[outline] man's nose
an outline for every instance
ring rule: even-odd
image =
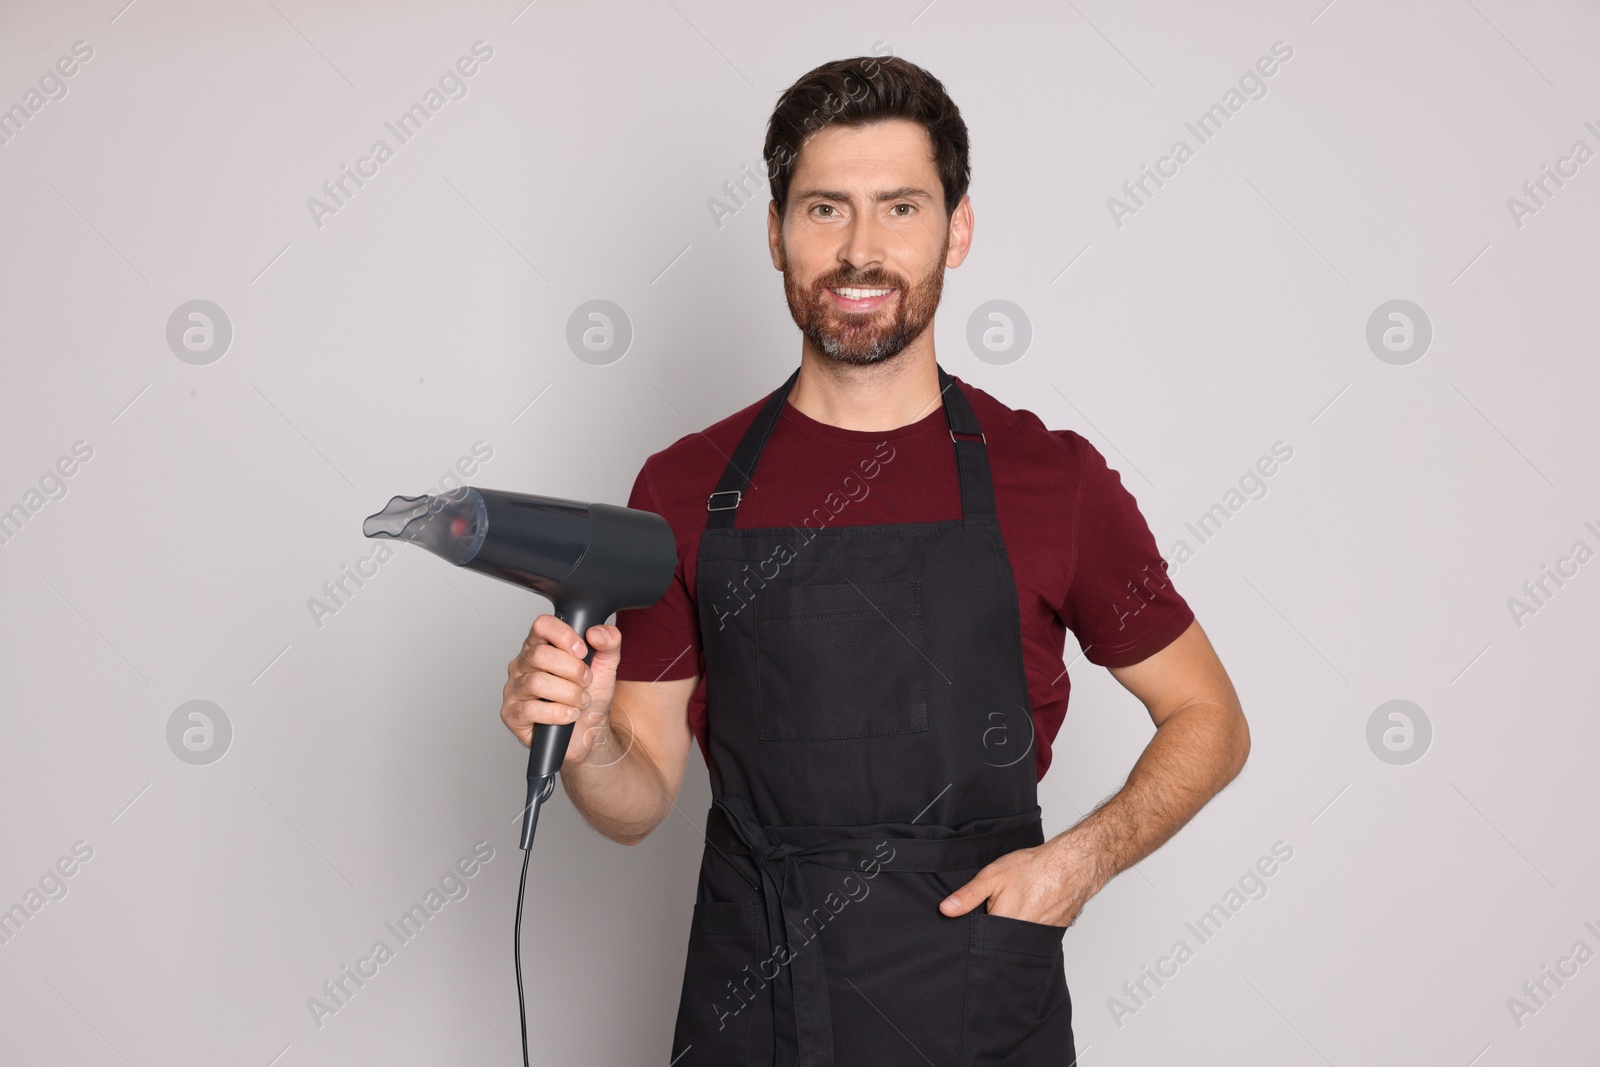
[[[844,243],[839,252],[840,264],[860,274],[872,268],[881,268],[885,262],[888,235],[887,230],[869,213],[865,216],[859,215],[850,222]]]

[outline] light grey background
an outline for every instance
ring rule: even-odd
[[[1519,621],[1507,602],[1581,540],[1600,550],[1600,481],[1594,470],[1596,159],[1518,223],[1506,202],[1600,125],[1593,4],[1488,0],[978,5],[957,0],[814,8],[670,0],[620,4],[109,1],[0,7],[0,106],[11,107],[79,40],[94,53],[0,150],[1,509],[21,503],[77,441],[93,453],[0,549],[0,907],[21,903],[77,841],[94,851],[0,950],[0,1063],[25,1065],[514,1063],[519,1055],[511,944],[524,753],[497,719],[506,661],[545,601],[407,549],[319,623],[307,602],[373,550],[358,525],[393,494],[427,491],[480,440],[494,451],[469,480],[484,486],[622,503],[645,456],[751,402],[784,379],[800,347],[764,247],[764,194],[717,225],[707,203],[759,156],[776,93],[820,61],[877,51],[921,62],[945,82],[971,128],[976,245],[947,282],[936,337],[947,370],[1096,444],[1135,494],[1162,548],[1198,547],[1174,572],[1237,683],[1255,740],[1250,765],[1184,832],[1093,900],[1064,942],[1083,1064],[1594,1065],[1600,962],[1589,960],[1531,1015],[1507,1004],[1581,941],[1600,952],[1593,675],[1600,562],[1587,562]],[[543,820],[529,883],[530,1021],[547,1064],[667,1063],[709,786],[697,752],[675,815],[631,850],[597,837],[558,795]],[[1051,835],[1117,788],[1152,731],[1142,708],[1103,671],[1077,660],[1071,711],[1040,794]],[[338,212],[315,223],[307,204],[480,39],[494,55]],[[481,839],[494,858],[320,1028],[307,1005]],[[1278,40],[1294,55],[1138,212],[1115,223],[1106,200],[1160,156]],[[213,301],[232,324],[229,350],[206,366],[180,360],[166,343],[168,317],[189,300]],[[634,334],[623,358],[600,366],[568,350],[568,316],[592,299],[621,306]],[[1423,308],[1434,336],[1421,360],[1394,366],[1368,348],[1368,317],[1391,299]],[[1388,700],[1413,701],[1433,728],[1424,758],[1398,766],[1368,748],[1368,719]],[[197,766],[168,748],[169,719],[190,700],[214,702],[232,729],[223,758]],[[967,344],[969,317],[991,299],[1015,303],[1032,330],[1021,359],[980,359]],[[1294,453],[1203,547],[1187,530],[1278,440]],[[1205,945],[1186,929],[1281,840],[1292,855]],[[1121,989],[1183,939],[1194,956],[1138,1003]]]

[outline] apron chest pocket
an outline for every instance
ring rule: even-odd
[[[919,732],[928,729],[926,662],[923,643],[920,583],[916,580],[770,585],[755,599],[755,620],[759,737],[773,741],[842,739]]]

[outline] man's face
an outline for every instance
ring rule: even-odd
[[[852,365],[868,365],[892,359],[923,334],[933,319],[940,297],[945,266],[959,266],[971,238],[971,208],[964,197],[952,218],[944,212],[942,184],[932,158],[932,143],[921,124],[894,118],[863,127],[828,126],[805,140],[791,178],[786,216],[779,220],[774,207],[769,209],[769,240],[775,266],[783,271],[786,297],[793,319],[812,348],[828,359]]]

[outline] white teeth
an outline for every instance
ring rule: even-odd
[[[892,289],[839,288],[832,290],[847,299],[858,300],[884,296],[892,292]]]

